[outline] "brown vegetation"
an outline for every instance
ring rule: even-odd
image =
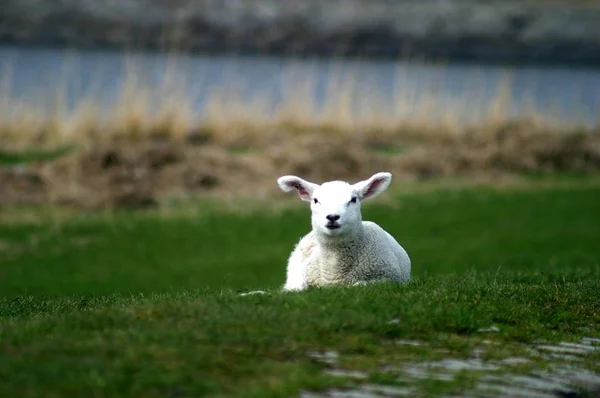
[[[166,195],[242,195],[264,197],[277,191],[275,179],[281,174],[295,174],[317,181],[336,179],[358,179],[377,171],[390,170],[397,179],[423,179],[452,176],[496,178],[517,173],[600,172],[600,130],[564,124],[542,117],[533,110],[527,112],[528,117],[516,118],[508,115],[507,85],[502,85],[495,100],[482,107],[476,93],[449,102],[439,98],[434,90],[419,92],[416,103],[409,93],[395,92],[391,100],[379,97],[377,93],[355,92],[353,82],[343,78],[330,88],[324,105],[319,107],[314,103],[313,84],[292,74],[283,100],[272,113],[267,113],[269,99],[242,100],[230,86],[210,95],[206,117],[200,121],[195,118],[191,101],[180,85],[170,83],[154,92],[128,78],[120,99],[107,114],[101,115],[96,104],[85,100],[75,109],[66,112],[58,95],[51,113],[27,103],[0,96],[0,143],[5,150],[59,146],[66,143],[78,144],[77,150],[56,160],[0,167],[0,204],[58,203],[87,207],[137,207],[154,206]],[[470,124],[459,121],[464,115],[469,116]]]
[[[246,195],[250,197],[262,197],[276,192],[275,179],[282,174],[296,174],[315,181],[337,178],[355,180],[380,170],[390,170],[397,179],[424,179],[447,176],[494,177],[513,173],[600,172],[600,134],[577,132],[559,134],[549,133],[523,121],[496,125],[485,131],[473,130],[459,136],[439,136],[435,139],[409,138],[401,132],[384,136],[326,134],[318,131],[301,134],[277,133],[257,144],[241,147],[220,145],[209,138],[200,143],[188,140],[150,139],[138,141],[123,140],[95,146],[51,162],[35,164],[27,168],[5,168],[0,171],[0,204],[52,202],[87,207],[143,207],[156,205],[162,197],[173,195]]]

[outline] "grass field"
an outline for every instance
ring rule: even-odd
[[[533,181],[534,188],[443,188],[387,192],[397,199],[394,207],[377,201],[363,206],[363,217],[378,222],[396,236],[413,258],[413,278],[410,284],[325,289],[286,294],[278,291],[284,281],[286,259],[296,240],[309,229],[309,210],[296,200],[278,210],[262,207],[240,213],[202,202],[187,207],[193,211],[84,213],[49,209],[5,210],[0,216],[0,396],[190,397],[207,396],[235,396],[254,397],[297,396],[301,392],[365,385],[409,390],[412,397],[466,392],[476,387],[479,379],[490,372],[501,377],[509,370],[464,370],[449,381],[409,377],[419,363],[447,358],[468,359],[478,350],[485,364],[519,356],[528,360],[510,368],[522,374],[550,368],[554,360],[532,354],[528,348],[540,341],[554,343],[600,337],[600,206],[600,186],[595,178]],[[595,351],[577,363],[579,369],[600,373],[600,351]],[[354,377],[341,377],[325,372],[334,369],[357,372]],[[262,295],[239,295],[257,289],[268,292]]]

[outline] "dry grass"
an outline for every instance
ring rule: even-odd
[[[91,89],[88,96],[73,107],[67,107],[65,89],[60,89],[53,94],[43,87],[37,92],[31,92],[25,101],[10,95],[11,75],[5,75],[0,90],[0,143],[5,147],[24,147],[34,145],[55,145],[66,142],[86,144],[106,143],[118,138],[140,139],[150,136],[160,136],[178,139],[197,132],[209,133],[213,141],[225,144],[247,144],[247,140],[260,141],[270,134],[277,134],[282,130],[297,133],[317,131],[340,134],[372,134],[383,135],[403,133],[422,137],[460,134],[473,127],[482,132],[511,120],[510,74],[498,85],[496,95],[491,99],[485,99],[482,77],[474,76],[472,88],[458,98],[450,97],[439,89],[440,81],[433,79],[424,87],[417,89],[403,69],[399,68],[390,93],[385,94],[376,90],[377,84],[370,85],[375,88],[367,91],[358,83],[365,78],[357,65],[354,70],[336,68],[336,63],[332,61],[332,73],[320,104],[317,92],[322,89],[315,73],[290,61],[284,68],[281,99],[275,99],[272,92],[256,91],[249,97],[244,95],[245,82],[241,74],[230,73],[227,83],[213,90],[178,76],[178,59],[174,57],[158,85],[150,83],[149,78],[132,60],[127,63],[125,78],[118,97],[107,108],[97,100],[95,89]],[[573,119],[554,117],[530,106],[522,111],[529,122],[547,130],[560,130],[573,126]],[[194,109],[197,95],[207,99],[203,115]],[[64,87],[68,85],[66,72]]]
[[[231,80],[210,93],[202,86],[190,91],[190,84],[175,73],[176,68],[168,68],[161,85],[154,88],[135,65],[130,64],[118,98],[105,110],[92,93],[74,107],[68,108],[64,92],[59,92],[52,98],[40,94],[22,102],[11,96],[7,78],[0,99],[0,145],[4,148],[54,147],[66,143],[77,143],[85,149],[58,161],[36,163],[26,171],[0,170],[0,204],[54,202],[98,207],[115,205],[144,206],[156,204],[158,197],[172,195],[248,192],[250,196],[262,197],[275,190],[274,179],[280,173],[298,174],[316,180],[336,178],[358,179],[381,169],[391,170],[397,178],[420,179],[442,176],[465,176],[490,179],[513,173],[595,172],[600,170],[600,144],[598,128],[582,127],[545,116],[534,109],[526,109],[523,117],[516,119],[510,114],[510,75],[499,85],[497,95],[486,103],[474,77],[473,89],[461,98],[448,99],[436,88],[438,81],[419,91],[412,89],[407,76],[398,76],[390,95],[359,88],[360,70],[348,73],[334,72],[321,104],[317,100],[318,81],[292,63],[285,68],[282,98],[278,102],[270,95],[260,92],[245,98],[243,81]],[[204,115],[195,111],[193,92],[207,97]]]

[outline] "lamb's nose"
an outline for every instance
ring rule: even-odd
[[[340,219],[340,215],[334,214],[330,214],[326,216],[327,220],[331,221],[335,221]]]

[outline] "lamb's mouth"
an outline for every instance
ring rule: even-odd
[[[338,224],[326,224],[325,226],[327,229],[332,230],[338,229],[342,226]]]

